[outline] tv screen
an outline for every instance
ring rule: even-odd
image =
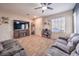
[[[21,29],[21,24],[19,22],[18,25],[15,21],[14,24],[14,29]]]
[[[26,23],[24,23],[20,21],[16,21],[15,23],[14,21],[14,29],[25,29],[26,27]]]

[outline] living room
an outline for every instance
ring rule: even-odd
[[[0,17],[1,15],[0,20],[0,43],[1,41],[0,46],[1,46],[0,51],[0,55],[3,56],[54,56],[58,55],[59,56],[72,55],[68,53],[67,54],[63,52],[62,54],[62,52],[59,54],[54,53],[56,52],[49,51],[53,44],[55,47],[55,45],[57,41],[59,38],[62,39],[64,37],[66,39],[73,33],[77,33],[79,32],[78,27],[78,13],[79,15],[78,9],[79,4],[77,3],[10,3],[12,4],[8,3],[0,3]],[[56,51],[61,52],[59,51],[65,49],[64,47],[63,49],[59,48],[61,49]],[[52,49],[52,50],[57,48],[56,47]],[[56,44],[60,45],[62,44],[58,44],[58,43]],[[61,41],[62,43],[62,40],[60,40]],[[15,43],[12,42],[17,42]],[[3,47],[2,45],[3,43]],[[57,47],[59,47],[58,45]],[[16,48],[17,46],[17,50]],[[75,53],[74,54],[75,56]]]

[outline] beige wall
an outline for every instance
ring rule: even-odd
[[[12,30],[12,24],[11,23],[13,22],[9,21],[8,24],[4,24],[0,25],[0,41],[2,41],[7,40],[12,38],[12,34],[13,30],[12,32],[13,28]]]
[[[38,18],[36,19],[35,20],[35,33],[36,35],[41,36],[42,26],[42,18]]]
[[[52,15],[44,17],[43,18],[43,23],[47,21],[48,23],[49,21],[49,25],[45,26],[43,24],[43,27],[48,27],[50,30],[52,28],[51,21],[51,20],[55,18],[64,16],[66,18],[65,23],[66,23],[65,28],[65,33],[60,33],[62,32],[58,33],[52,33],[52,37],[51,35],[52,38],[56,38],[60,36],[66,36],[67,34],[71,34],[73,30],[72,27],[72,19],[73,21],[72,17],[73,15],[71,10],[69,11],[64,12],[57,14]]]
[[[18,20],[29,21],[31,25],[31,23],[32,20],[29,19],[21,15],[16,14],[7,12],[5,11],[0,11],[0,17],[4,16],[5,17],[9,17],[9,19],[10,19],[8,24],[4,24],[0,25],[0,41],[4,41],[9,39],[13,39],[13,20]],[[31,28],[31,27],[30,25],[30,30]]]

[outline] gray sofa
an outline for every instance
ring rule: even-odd
[[[19,44],[16,40],[7,40],[3,42],[0,42],[0,56],[26,56],[26,54],[24,50]]]
[[[70,37],[66,38],[61,37],[58,39],[57,40],[55,43],[55,44],[52,45],[48,50],[48,51],[47,55],[50,56],[78,56],[79,54],[79,47],[78,49],[79,45],[79,34],[75,33],[73,34],[71,34]]]

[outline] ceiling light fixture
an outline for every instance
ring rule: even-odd
[[[48,6],[52,4],[53,3],[39,3],[42,5],[36,8],[33,9],[42,9],[42,13],[47,9],[52,10],[54,9]]]
[[[46,10],[47,8],[47,6],[45,6],[41,8],[43,9],[41,10]]]

